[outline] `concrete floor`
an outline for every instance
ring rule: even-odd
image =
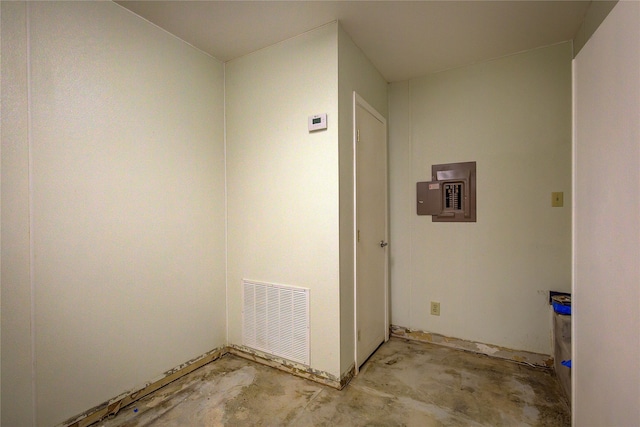
[[[174,382],[128,407],[122,409],[117,416],[94,425],[106,427],[179,426],[480,426],[570,426],[570,408],[552,371],[429,344],[392,338],[373,355],[347,387],[340,391],[234,356],[228,355]]]

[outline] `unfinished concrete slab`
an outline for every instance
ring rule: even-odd
[[[183,426],[234,426],[241,425],[286,426],[565,426],[571,425],[569,405],[552,370],[534,367],[430,344],[393,338],[378,349],[348,386],[339,391],[229,354],[201,368],[121,410],[119,414],[94,425],[105,427]]]

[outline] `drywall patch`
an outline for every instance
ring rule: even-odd
[[[405,327],[395,325],[391,325],[390,330],[392,336],[412,340],[431,343],[461,350],[488,355],[489,356],[517,362],[537,367],[552,368],[554,361],[553,356],[520,350],[515,350],[493,345],[464,340],[433,333],[410,329]]]

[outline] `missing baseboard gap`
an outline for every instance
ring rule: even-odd
[[[143,386],[122,394],[79,415],[71,418],[57,426],[59,427],[85,427],[97,422],[109,416],[117,414],[121,408],[123,408],[172,382],[192,372],[201,367],[218,359],[228,353],[228,347],[223,347],[209,351],[202,355],[180,365],[166,372],[159,377],[149,382]]]
[[[326,385],[339,390],[345,387],[353,377],[355,373],[355,365],[339,378],[326,372],[311,368],[305,365],[259,351],[245,346],[235,345],[230,345],[228,348],[229,353],[267,366],[275,368],[302,378],[308,379],[321,384]]]
[[[122,394],[106,402],[69,419],[56,427],[87,427],[105,418],[116,414],[123,408],[189,373],[212,362],[229,353],[340,390],[344,388],[355,375],[355,365],[342,374],[339,378],[326,372],[314,369],[304,365],[258,351],[247,347],[235,345],[230,345],[215,349],[180,365],[166,372],[156,379],[151,381],[143,386]],[[415,330],[395,325],[390,325],[391,336],[412,340],[431,343],[448,347],[482,354],[538,367],[553,368],[553,356],[512,349],[443,336],[438,334]]]
[[[355,366],[353,366],[339,378],[325,372],[311,368],[307,366],[242,346],[231,345],[215,349],[180,365],[166,372],[159,377],[149,382],[143,386],[122,394],[79,415],[75,416],[60,424],[56,427],[86,427],[98,422],[107,417],[116,415],[123,408],[178,379],[220,358],[229,353],[313,381],[339,390],[345,387],[355,375]]]
[[[402,326],[391,325],[390,329],[391,335],[395,337],[435,344],[466,351],[472,352],[525,364],[536,367],[552,368],[554,360],[552,356],[548,355],[519,350],[515,350],[493,345],[453,338],[434,333],[410,329]]]

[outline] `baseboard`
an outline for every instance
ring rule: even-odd
[[[553,356],[542,354],[519,350],[515,350],[493,345],[444,336],[439,334],[416,330],[412,330],[405,327],[395,325],[391,325],[390,330],[392,336],[416,341],[425,342],[471,352],[482,354],[489,356],[540,367],[548,368],[552,368],[554,363]]]

